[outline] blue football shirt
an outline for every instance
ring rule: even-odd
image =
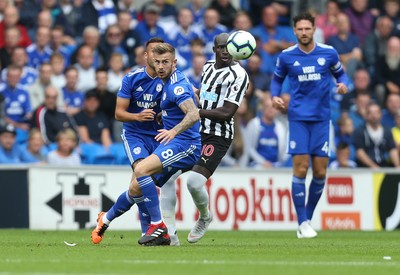
[[[122,84],[118,92],[117,96],[123,98],[130,99],[130,104],[127,111],[131,113],[139,113],[146,109],[153,109],[157,114],[161,112],[160,103],[163,86],[162,80],[157,77],[153,78],[146,73],[146,66],[127,73],[122,81]],[[155,120],[150,122],[142,122],[136,121],[123,123],[123,128],[131,134],[146,135],[154,136],[158,134],[158,130],[162,127]]]
[[[175,126],[182,121],[186,114],[181,110],[179,106],[185,101],[191,99],[196,102],[193,89],[191,84],[184,75],[180,71],[176,70],[177,71],[173,72],[168,81],[165,83],[161,102],[163,124],[165,129],[170,130]],[[200,135],[199,130],[200,125],[199,120],[191,127],[185,131],[176,136],[175,138],[186,139],[200,139]]]
[[[331,119],[330,108],[330,90],[334,76],[338,82],[347,84],[347,77],[339,60],[338,52],[332,47],[321,43],[316,43],[314,48],[311,52],[307,53],[301,50],[297,44],[285,50],[279,55],[276,66],[273,79],[271,83],[271,90],[272,96],[278,96],[281,91],[281,86],[284,79],[288,77],[291,89],[291,97],[288,110],[288,119],[302,121],[321,121]]]

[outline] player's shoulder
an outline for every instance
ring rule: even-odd
[[[337,54],[337,52],[335,48],[333,46],[322,43],[318,43],[320,42],[316,43],[317,50],[318,48],[320,53],[321,52],[328,54]]]
[[[145,69],[145,67],[139,67],[141,68],[134,69],[125,74],[125,78],[132,78],[142,76],[146,74]]]
[[[283,50],[281,54],[282,55],[294,53],[298,48],[298,44],[294,44],[296,45],[293,45]]]
[[[237,63],[231,66],[229,66],[229,69],[235,73],[236,75],[241,76],[247,75],[247,72],[246,71],[238,61]]]

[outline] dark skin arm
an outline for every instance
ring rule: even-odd
[[[221,121],[229,121],[234,115],[238,107],[236,104],[226,101],[225,101],[223,106],[210,110],[199,109],[199,113],[201,118],[207,118],[211,120],[220,122]]]

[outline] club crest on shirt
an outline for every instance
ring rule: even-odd
[[[289,145],[291,149],[295,149],[296,147],[296,142],[294,141],[290,141],[290,144]]]
[[[180,95],[184,93],[184,88],[182,86],[178,86],[174,88],[174,94],[179,95]]]
[[[161,92],[162,90],[163,85],[161,84],[157,84],[156,89],[157,92]]]
[[[141,148],[140,147],[136,147],[133,149],[133,153],[137,155],[141,153]]]
[[[320,57],[320,58],[317,59],[318,64],[321,66],[325,65],[326,61],[325,58]]]
[[[25,102],[26,98],[24,94],[23,96],[22,94],[18,96],[18,101],[23,102]]]

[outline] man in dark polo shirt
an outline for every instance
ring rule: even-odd
[[[73,117],[78,125],[78,130],[82,143],[97,143],[103,145],[106,149],[112,142],[110,131],[109,128],[110,124],[110,120],[103,111],[99,109],[100,105],[100,101],[99,94],[95,91],[88,91],[85,95],[85,99],[83,109]]]

